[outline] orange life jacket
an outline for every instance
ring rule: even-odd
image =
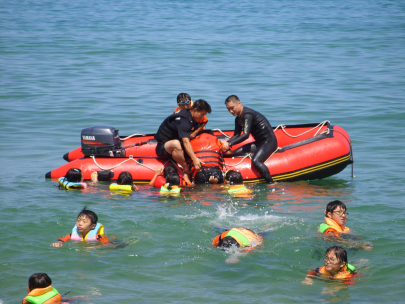
[[[325,266],[319,267],[316,271],[319,275],[321,277],[332,279],[350,279],[355,277],[355,272],[350,271],[347,267],[346,265],[342,267],[342,268],[337,274],[333,275],[325,269]]]
[[[218,167],[223,171],[223,165],[224,161],[220,152],[222,145],[222,143],[218,140],[216,136],[207,133],[203,133],[190,141],[193,150],[197,158],[201,159],[205,164],[202,166],[207,167]],[[194,167],[194,165],[191,159],[189,159],[188,162],[192,176],[194,177],[197,172]]]
[[[32,303],[51,304],[60,304],[62,301],[61,295],[50,285],[50,286],[43,288],[36,288],[29,292],[27,296],[23,299],[21,303],[24,304]]]

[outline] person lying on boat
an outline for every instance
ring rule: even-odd
[[[213,246],[223,249],[232,247],[240,249],[237,253],[245,252],[249,251],[254,250],[259,246],[263,244],[263,237],[249,229],[241,228],[233,228],[226,231],[215,237],[212,243]],[[235,263],[239,261],[236,255],[226,260],[229,263]]]
[[[180,111],[184,109],[189,109],[193,106],[193,102],[191,99],[190,95],[187,93],[180,93],[177,97],[177,103],[178,107],[174,110],[174,113],[178,113]],[[205,127],[208,122],[207,116],[203,116],[201,120],[197,122],[193,121],[193,126],[191,130],[190,139],[192,139],[196,137],[202,130],[205,130]]]
[[[166,184],[161,187],[160,190],[160,194],[179,195],[183,190],[180,186],[180,177],[177,173],[172,173],[167,176],[166,179]]]
[[[310,285],[313,284],[313,277],[320,277],[332,280],[341,280],[345,283],[350,284],[354,284],[354,279],[357,274],[354,266],[353,266],[348,263],[347,254],[346,250],[338,246],[334,246],[327,249],[325,258],[325,262],[324,266],[314,269],[308,272],[305,279],[302,283],[306,285]]]
[[[193,178],[195,184],[212,183],[223,183],[223,168],[224,162],[221,151],[222,144],[215,135],[208,133],[202,133],[195,138],[190,141],[191,146],[195,155],[204,160],[204,165],[202,165],[200,170],[197,170],[194,165],[194,164],[190,158],[187,159],[187,163],[189,166],[191,175]]]
[[[185,173],[184,177],[187,183],[191,184],[190,177],[191,179],[189,167],[186,162],[184,152],[186,152],[191,159],[196,169],[200,170],[204,162],[197,158],[197,157],[194,153],[190,143],[190,133],[193,125],[193,121],[199,122],[207,113],[211,113],[211,106],[204,100],[200,99],[195,101],[191,109],[185,109],[171,115],[163,121],[154,137],[157,141],[156,152],[157,156],[162,159],[169,159],[172,157],[177,163],[181,165]]]
[[[104,244],[110,243],[110,241],[104,232],[104,227],[101,223],[97,223],[98,221],[98,217],[96,213],[90,210],[87,210],[85,206],[84,208],[78,215],[76,224],[73,228],[71,233],[62,238],[59,238],[57,242],[51,244],[51,246],[56,247],[62,247],[64,243],[70,240],[80,242],[100,242]]]
[[[224,153],[234,145],[241,143],[249,138],[250,133],[256,142],[247,144],[237,149],[238,150],[233,153],[238,152],[253,153],[252,158],[252,163],[253,165],[265,179],[267,183],[273,183],[273,180],[268,168],[264,163],[277,148],[277,139],[268,120],[260,113],[242,105],[239,99],[236,95],[231,95],[225,100],[225,104],[228,110],[235,117],[235,126],[234,135],[230,138],[228,142],[224,142],[222,149]]]
[[[182,176],[180,176],[179,172],[175,165],[171,164],[169,164],[165,167],[161,167],[155,170],[155,172],[154,176],[150,182],[149,181],[149,185],[156,187],[154,188],[159,188],[164,185],[166,184],[166,179],[168,175],[172,173],[179,174],[180,178],[180,184],[183,188],[187,186],[187,184]]]
[[[348,214],[346,205],[340,200],[336,200],[328,203],[326,207],[325,213],[325,223],[321,223],[319,227],[319,232],[329,236],[338,238],[343,235],[351,233],[350,229],[344,225],[348,219]],[[373,247],[371,243],[366,242],[366,243],[355,244],[354,248],[359,248],[361,247],[366,250],[372,250]],[[340,241],[344,242],[344,238]]]
[[[67,171],[67,172],[64,177],[60,177],[58,180],[59,185],[59,189],[61,188],[65,190],[76,190],[85,189],[87,188],[87,184],[83,182],[83,177],[82,172],[80,169],[76,168],[72,168]]]

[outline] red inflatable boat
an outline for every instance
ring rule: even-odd
[[[275,181],[290,181],[320,179],[339,173],[349,164],[353,163],[350,139],[348,133],[343,129],[337,126],[333,126],[326,121],[319,124],[283,125],[273,128],[278,141],[278,148],[275,153],[270,156],[265,163]],[[46,178],[58,178],[64,176],[70,168],[77,168],[82,170],[84,179],[89,180],[92,172],[102,170],[112,170],[114,173],[113,180],[123,171],[130,171],[136,183],[147,183],[154,177],[154,170],[165,165],[169,161],[162,160],[157,157],[155,152],[156,142],[151,134],[139,134],[126,137],[119,137],[117,131],[112,128],[109,132],[114,139],[106,149],[96,148],[103,145],[96,139],[101,138],[93,134],[101,128],[111,128],[109,127],[95,127],[82,130],[82,146],[64,155],[64,159],[70,161],[64,165],[45,174]],[[250,154],[240,156],[224,155],[224,169],[229,170],[239,170],[246,182],[265,181],[252,165]],[[225,141],[232,135],[233,131],[223,131],[217,130],[212,133],[221,141]],[[247,141],[232,147],[232,151],[254,139],[250,137]]]

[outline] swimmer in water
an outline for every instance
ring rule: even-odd
[[[325,262],[324,266],[314,269],[308,272],[305,279],[302,283],[306,285],[313,285],[313,277],[320,277],[333,280],[343,280],[344,283],[350,284],[354,284],[354,279],[357,273],[355,267],[348,263],[347,254],[346,250],[338,246],[334,246],[327,249],[325,257]]]
[[[69,302],[63,300],[61,296],[57,290],[51,286],[52,282],[50,277],[45,273],[35,273],[31,275],[28,281],[28,295],[22,300],[22,304],[34,303],[51,304],[68,304]]]

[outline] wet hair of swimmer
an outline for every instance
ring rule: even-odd
[[[332,214],[334,210],[338,209],[336,208],[338,207],[342,208],[340,209],[346,211],[347,207],[346,206],[343,202],[339,200],[334,200],[336,201],[332,201],[327,204],[325,212],[325,216],[329,211]]]
[[[229,177],[236,172],[238,171],[235,170],[229,170],[225,172],[224,179],[225,180],[229,182]]]
[[[77,218],[80,218],[82,216],[88,217],[90,220],[92,225],[93,224],[97,224],[98,218],[98,217],[95,212],[85,209],[88,207],[86,206],[85,206],[82,211],[78,214]]]
[[[232,237],[230,236],[228,236],[224,238],[219,240],[218,247],[224,247],[228,248],[232,246],[240,247],[239,243]]]
[[[243,178],[240,172],[238,171],[235,172],[229,176],[229,181],[230,185],[238,185],[243,184]]]
[[[67,180],[69,182],[81,182],[82,177],[82,173],[80,169],[74,168],[72,168],[68,170],[65,176],[65,180]]]
[[[225,105],[226,104],[230,102],[233,102],[234,103],[238,101],[239,101],[241,100],[237,97],[239,96],[233,95],[231,95],[227,97],[225,101]]]
[[[207,113],[211,113],[211,106],[206,101],[202,99],[199,99],[194,102],[192,108],[191,106],[191,110],[196,109],[197,109],[198,112],[206,111]]]
[[[329,252],[333,252],[334,253],[336,257],[339,262],[343,262],[346,264],[348,263],[347,254],[346,250],[343,248],[338,246],[334,246],[329,248],[326,250],[325,256],[327,256]]]
[[[214,176],[218,180],[218,184],[223,183],[223,171],[218,167],[207,167],[202,170],[198,171],[195,176],[194,179],[195,184],[200,184],[209,183],[209,180],[210,176]]]
[[[127,171],[124,171],[120,173],[117,180],[117,184],[120,185],[133,185],[133,179],[131,173]]]
[[[180,184],[180,176],[176,173],[171,173],[173,174],[169,174],[166,178],[166,183],[168,184],[167,189],[171,190],[172,188],[172,186],[179,186]]]
[[[37,288],[45,288],[51,285],[52,283],[52,281],[50,277],[45,273],[35,273],[31,275],[28,281],[28,287],[30,291],[31,291]]]
[[[170,164],[166,166],[163,171],[163,175],[166,179],[167,175],[174,173],[178,174],[177,168],[172,164]]]
[[[178,105],[181,101],[185,101],[190,100],[191,102],[191,98],[189,94],[187,93],[180,93],[177,97],[177,101]]]

